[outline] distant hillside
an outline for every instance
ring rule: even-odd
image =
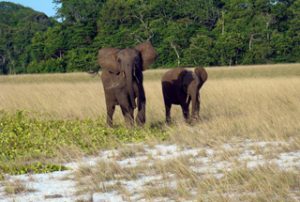
[[[30,21],[38,23],[45,23],[49,25],[50,25],[50,22],[47,16],[43,13],[37,12],[30,8],[24,7],[21,5],[8,2],[0,2],[0,13],[1,17],[0,19],[0,23],[3,24],[10,26],[17,26],[29,20]]]
[[[12,73],[24,72],[24,68],[26,68],[27,62],[29,59],[29,55],[26,50],[29,46],[34,35],[38,32],[43,32],[55,24],[54,20],[49,18],[43,13],[35,11],[32,9],[25,7],[21,5],[8,2],[0,2],[0,65],[0,72],[5,74],[9,72]]]

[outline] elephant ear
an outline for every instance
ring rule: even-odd
[[[146,41],[146,42],[140,44],[135,47],[135,49],[139,51],[141,54],[143,62],[143,70],[146,70],[150,64],[154,63],[154,62],[157,57],[157,53],[153,46],[152,45],[150,41]]]
[[[117,54],[120,50],[121,49],[113,48],[103,48],[99,50],[98,55],[98,63],[102,69],[111,71],[115,73],[119,71],[120,71],[118,67],[117,58]]]
[[[202,86],[206,81],[208,77],[208,75],[206,71],[203,67],[198,67],[194,69],[195,74],[197,75],[200,81],[200,89]]]

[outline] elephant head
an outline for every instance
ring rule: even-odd
[[[99,50],[98,57],[98,61],[99,65],[103,68],[103,72],[111,74],[111,77],[114,82],[109,82],[112,84],[107,86],[107,88],[119,88],[126,83],[126,88],[129,95],[130,102],[133,108],[136,108],[136,105],[134,97],[133,82],[134,80],[139,82],[139,75],[143,76],[142,75],[142,71],[146,69],[150,64],[152,64],[157,56],[157,54],[154,48],[150,42],[144,42],[133,48],[120,49],[114,48],[103,48]]]
[[[199,92],[200,89],[203,85],[207,79],[207,73],[205,69],[201,67],[198,67],[194,69],[194,72],[186,71],[186,72],[182,77],[182,83],[184,91],[187,93],[187,97],[186,102],[192,101],[192,114],[194,118],[198,118],[199,116],[200,105]]]

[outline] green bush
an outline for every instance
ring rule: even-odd
[[[22,172],[24,171],[32,170],[30,166],[23,168],[21,162],[27,162],[33,160],[44,158],[49,159],[49,158],[62,157],[59,148],[75,147],[86,154],[91,154],[102,148],[112,147],[119,143],[139,142],[144,140],[149,137],[156,137],[163,140],[167,135],[165,131],[156,127],[135,128],[131,129],[122,127],[112,128],[108,128],[104,122],[100,119],[96,120],[48,120],[28,117],[30,116],[24,111],[19,111],[14,114],[9,114],[4,112],[0,112],[0,172],[19,173],[17,170],[20,168]],[[8,169],[4,169],[1,165],[10,164],[16,164],[16,168],[12,170]],[[46,170],[50,170],[54,167],[45,166],[38,167],[37,172]]]
[[[40,173],[46,173],[50,172],[67,170],[67,167],[66,167],[62,165],[48,164],[40,162],[33,162],[35,163],[27,164],[20,164],[16,163],[14,164],[0,164],[0,172],[8,173],[14,175],[19,175],[29,173],[33,174]],[[1,174],[0,176],[0,181],[1,179]]]
[[[92,51],[86,48],[77,48],[79,49],[74,49],[69,51],[67,55],[66,54],[67,67],[66,67],[68,72],[81,71],[87,71],[97,69],[96,56],[97,50]]]
[[[57,72],[66,72],[64,63],[63,59],[56,59],[52,58],[50,59],[38,62],[36,61],[31,62],[28,66],[27,69],[27,73],[47,73],[52,72],[50,73]]]

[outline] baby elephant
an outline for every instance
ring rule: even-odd
[[[183,115],[186,121],[189,121],[189,105],[192,100],[192,119],[198,119],[199,117],[200,103],[200,99],[199,90],[207,79],[208,75],[205,69],[201,67],[196,67],[193,72],[183,68],[176,68],[168,71],[163,75],[162,80],[162,89],[164,100],[166,116],[166,122],[169,123],[171,122],[170,112],[172,104],[181,105]]]

